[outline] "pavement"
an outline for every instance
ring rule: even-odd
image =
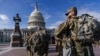
[[[95,56],[100,56],[100,46],[95,46],[97,47],[93,47]]]
[[[16,48],[12,48],[8,47],[9,48],[5,51],[0,52],[0,56],[28,56],[25,48],[19,48],[21,47]]]
[[[13,47],[13,48],[8,45],[9,46],[5,45],[1,45],[0,50],[0,56],[28,56],[27,52],[25,47]],[[49,52],[48,56],[57,56],[57,53],[55,51],[55,46],[51,44],[50,44],[49,48]]]
[[[27,52],[25,47],[12,47],[14,48],[10,47],[7,43],[6,45],[0,45],[0,56],[28,56]],[[48,56],[57,56],[57,54],[55,50],[55,45],[54,44],[50,44],[49,47],[49,51]],[[95,48],[94,46],[94,50],[95,56],[100,56],[100,46],[96,46]]]

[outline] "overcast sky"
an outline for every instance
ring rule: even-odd
[[[20,23],[20,27],[22,28],[26,28],[27,26],[27,22],[29,18],[29,16],[34,9],[34,3],[37,2],[38,4],[39,9],[43,15],[44,18],[46,23],[46,28],[54,28],[56,27],[65,20],[66,20],[65,14],[68,9],[69,8],[74,6],[77,7],[78,11],[78,15],[80,15],[86,13],[87,13],[93,16],[99,20],[100,22],[100,0],[0,0],[0,29],[4,29],[4,28],[8,29],[9,27],[9,29],[14,27],[14,23],[13,18],[16,14],[17,13],[19,13],[20,18],[21,16],[22,22]]]

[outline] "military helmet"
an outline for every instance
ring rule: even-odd
[[[72,11],[76,11],[75,12],[77,15],[77,8],[76,7],[72,7],[67,11],[68,12],[64,14],[67,15]]]

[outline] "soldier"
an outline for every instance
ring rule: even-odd
[[[68,13],[66,13],[66,15],[68,19],[67,23],[68,22],[67,24],[69,25],[67,26],[70,33],[69,36],[70,34],[71,41],[71,45],[72,46],[71,50],[72,48],[71,55],[73,54],[77,56],[82,56],[82,52],[81,43],[77,41],[77,37],[78,29],[78,21],[77,12],[77,8],[75,7],[73,7],[69,9]],[[74,53],[73,51],[74,49]],[[74,33],[74,34],[73,35],[73,33]]]
[[[63,25],[62,23],[55,31],[55,39],[56,51],[58,56],[62,56],[62,36],[64,35],[60,34],[59,35],[57,34],[59,30],[60,30]]]
[[[30,37],[29,33],[28,33],[24,40],[25,44],[24,42],[24,46],[26,46],[26,49],[28,53],[28,56],[33,56],[33,54],[31,48],[31,44],[27,41],[31,38]]]
[[[61,24],[55,32],[56,39],[59,40],[60,40],[61,43],[63,47],[62,49],[61,47],[59,48],[60,50],[63,49],[63,51],[59,52],[59,53],[63,52],[63,56],[94,56],[92,44],[98,42],[99,38],[98,34],[100,34],[99,30],[99,26],[100,26],[96,20],[95,21],[94,17],[87,14],[82,14],[81,16],[77,17],[77,9],[76,7],[72,7],[72,9],[71,7],[65,15],[67,16],[67,20]]]
[[[97,42],[96,38],[97,40],[97,34],[96,33],[98,29],[98,27],[96,26],[98,26],[93,16],[91,16],[88,14],[81,14],[83,15],[79,16],[78,25],[78,31],[77,38],[77,42],[80,42],[82,51],[82,55],[85,56],[94,56],[92,44],[94,44],[92,43],[96,41]],[[95,36],[95,34],[96,34],[96,35]]]
[[[72,56],[70,55],[75,56],[82,56],[82,51],[80,42],[75,41],[77,40],[77,31],[78,27],[77,29],[78,25],[78,21],[77,12],[77,8],[75,7],[73,7],[69,9],[65,15],[67,16],[67,20],[59,26],[59,27],[55,33],[56,37],[61,38],[62,41],[62,42],[66,42],[62,40],[64,38],[68,39],[66,38],[70,39],[70,41],[68,40],[69,43],[65,46],[70,47],[72,48],[68,51],[70,52],[71,50],[71,53],[70,54],[66,54],[67,55]],[[65,52],[64,54],[63,52],[63,56],[65,55]],[[73,31],[75,34],[72,34]],[[70,46],[67,46],[68,45]],[[64,49],[63,50],[64,52]]]
[[[37,37],[34,38],[34,40],[36,43],[35,51],[37,54],[37,56],[41,56],[40,55],[42,56],[43,54],[43,48],[40,47],[43,47],[42,42],[42,37],[41,39],[42,36],[41,31],[42,33],[42,28],[37,28],[37,31],[33,34]]]
[[[38,28],[37,31],[35,32],[35,34],[37,37],[36,37],[37,39],[36,40],[37,40],[37,43],[36,43],[36,48],[35,47],[38,56],[39,55],[39,56],[47,56],[48,55],[49,36],[48,33],[46,32],[46,30],[43,30],[42,28]],[[37,39],[38,39],[38,40]],[[42,47],[42,48],[41,48]]]

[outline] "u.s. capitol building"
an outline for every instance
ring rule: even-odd
[[[45,23],[46,24],[41,12],[38,10],[38,5],[36,3],[33,11],[32,11],[29,17],[29,19],[27,23],[27,27],[25,29],[21,29],[21,31],[23,39],[24,39],[25,36],[26,38],[27,33],[32,33],[30,32],[34,31],[39,27],[46,29],[45,27]],[[0,42],[10,42],[11,36],[12,33],[14,29],[1,29],[0,32]],[[48,31],[51,35],[52,37],[53,35],[54,29],[47,29]]]

